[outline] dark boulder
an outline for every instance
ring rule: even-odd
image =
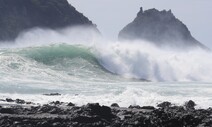
[[[86,116],[77,115],[76,117],[72,119],[73,121],[81,123],[92,123],[101,121],[102,120],[98,117]]]
[[[104,106],[100,106],[99,103],[90,103],[86,105],[85,108],[85,109],[90,111],[91,114],[100,116],[102,118],[110,121],[112,118],[113,117],[112,112],[110,107]]]
[[[42,95],[51,96],[61,96],[61,94],[59,93],[51,93],[49,94],[44,94]]]
[[[86,17],[81,13],[78,12],[74,7],[69,4],[67,0],[0,0],[0,41],[7,41],[14,40],[20,33],[32,28],[38,27],[43,28],[47,28],[56,30],[57,29],[63,28],[69,26],[79,25],[83,25],[90,26],[96,30],[97,30],[95,25]]]
[[[14,113],[14,109],[12,108],[0,108],[0,113],[2,113],[13,114]]]
[[[30,105],[31,104],[35,104],[32,102],[26,102],[26,104]]]
[[[61,105],[65,102],[56,101],[52,101],[54,102],[50,102],[49,104],[54,105]]]
[[[196,106],[195,102],[191,100],[189,100],[189,101],[185,103],[186,110],[187,109],[196,109],[194,107]]]
[[[118,107],[116,108],[120,107],[117,103],[113,103],[112,105],[111,103],[111,107]]]
[[[183,123],[187,126],[189,125],[192,126],[196,126],[202,121],[200,119],[196,118],[192,115],[188,114],[189,115],[184,115],[182,118]]]
[[[47,104],[45,105],[41,106],[43,107],[38,107],[40,108],[36,111],[39,113],[46,113],[55,114],[59,114],[61,111],[61,109],[56,106],[52,106]]]
[[[18,104],[25,104],[25,101],[21,99],[17,99],[14,101]]]
[[[142,108],[138,105],[131,105],[127,108],[134,109],[139,109]]]
[[[71,102],[70,102],[66,105],[69,106],[74,106],[76,105]]]
[[[141,109],[152,110],[154,110],[156,108],[152,106],[142,106]]]
[[[150,9],[145,11],[141,8],[139,13],[137,15],[133,22],[132,22],[122,29],[119,34],[119,39],[122,40],[145,40],[154,44],[158,46],[168,46],[176,48],[185,48],[196,47],[207,48],[203,45],[193,37],[192,36],[186,25],[182,23],[179,19],[177,19],[171,11],[172,10],[166,11],[167,10],[159,11],[156,9]]]
[[[163,102],[159,104],[156,106],[162,108],[170,107],[171,105],[171,103],[169,102]]]
[[[6,101],[9,102],[13,102],[15,101],[10,98],[6,98]]]

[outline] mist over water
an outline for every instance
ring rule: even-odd
[[[70,28],[62,29],[58,31],[51,30],[49,29],[45,30],[45,29],[36,28],[21,34],[14,42],[8,42],[1,44],[1,48],[8,48],[7,52],[11,52],[10,48],[19,48],[19,50],[28,50],[28,54],[32,49],[32,52],[37,49],[33,49],[32,47],[38,47],[49,48],[50,45],[59,45],[63,44],[64,47],[80,45],[90,50],[90,52],[104,68],[113,73],[120,75],[124,77],[131,78],[143,79],[151,81],[211,81],[212,71],[212,59],[211,61],[212,56],[211,52],[202,50],[197,48],[183,51],[167,47],[165,48],[160,48],[148,42],[140,40],[141,41],[118,41],[114,42],[107,40],[102,37],[96,32],[88,27],[76,27]],[[49,54],[52,53],[57,56],[59,52],[53,53],[56,48],[49,49]],[[59,49],[62,50],[73,50],[74,48]],[[27,47],[31,47],[31,49],[26,49]],[[5,50],[2,52],[3,54]]]
[[[0,43],[2,48],[13,48],[11,47],[17,48],[26,47],[41,46],[46,45],[59,43],[76,44],[84,44],[89,45],[96,41],[94,40],[100,38],[101,35],[95,29],[88,26],[76,26],[74,27],[66,27],[68,28],[54,30],[50,29],[36,28],[30,29],[19,34],[19,35],[16,40],[12,41],[2,42]]]
[[[72,100],[74,103],[81,104],[98,101],[102,104],[110,105],[111,103],[116,102],[123,106],[129,106],[130,104],[149,105],[154,105],[159,102],[168,100],[177,103],[191,99],[201,102],[202,107],[212,105],[210,93],[212,92],[212,65],[212,53],[198,48],[184,51],[171,48],[159,48],[145,41],[111,41],[103,38],[95,31],[89,28],[79,27],[62,29],[58,31],[36,28],[21,34],[14,42],[1,43],[0,58],[0,97],[16,96],[17,97],[42,102],[58,99],[65,101]],[[58,92],[65,95],[57,98],[46,97],[41,94],[49,92]]]
[[[124,76],[129,77],[141,79],[145,79],[151,81],[211,81],[212,69],[211,65],[212,63],[212,59],[211,61],[212,56],[211,52],[205,51],[201,49],[195,49],[186,51],[182,51],[173,49],[160,49],[152,45],[147,42],[139,41],[141,42],[120,42],[108,44],[107,46],[104,46],[104,49],[101,49],[101,54],[100,61],[104,67],[113,72]]]

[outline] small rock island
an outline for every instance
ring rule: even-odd
[[[122,40],[143,40],[151,42],[156,45],[159,46],[168,46],[181,48],[196,47],[206,48],[205,46],[198,41],[193,37],[192,36],[186,25],[181,22],[180,20],[175,17],[171,10],[167,11],[166,10],[160,11],[156,9],[150,9],[145,11],[144,12],[142,7],[141,7],[139,12],[133,22],[132,22],[122,29],[119,34],[119,39]]]
[[[58,29],[70,26],[79,25],[87,25],[92,27],[96,29],[96,25],[95,25],[86,17],[81,13],[78,12],[74,7],[69,4],[67,0],[0,0],[0,41],[8,41],[13,40],[22,32],[29,29],[37,27],[44,28],[54,29]]]

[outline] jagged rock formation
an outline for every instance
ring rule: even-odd
[[[87,18],[82,14],[78,12],[75,8],[68,3],[67,0],[0,0],[0,41],[4,41],[11,40],[15,39],[20,33],[31,28],[37,27],[54,29],[63,28],[68,26],[79,25],[87,25],[96,28],[96,26]]]
[[[146,40],[151,42],[159,46],[169,46],[181,48],[191,47],[195,46],[197,47],[201,47],[205,48],[205,46],[204,46],[193,37],[188,29],[180,20],[175,17],[171,11],[171,10],[167,11],[163,10],[164,11],[159,11],[155,9],[152,9],[144,11],[142,10],[144,9],[140,8],[140,11],[134,21],[129,24],[120,31],[119,35],[119,39],[124,40],[138,40],[136,39]]]
[[[41,106],[32,105],[33,103],[27,102],[23,100],[19,99],[14,100],[10,99],[1,99],[1,101],[7,101],[8,105],[0,105],[0,126],[3,127],[211,127],[212,123],[211,116],[212,112],[212,108],[204,109],[195,109],[195,103],[191,100],[187,102],[184,106],[177,106],[169,102],[165,102],[158,104],[157,108],[150,106],[146,106],[140,107],[139,105],[131,106],[127,108],[117,107],[117,103],[115,107],[102,106],[97,103],[91,103],[86,105],[80,106],[76,106],[72,103],[67,104],[66,102],[55,101]],[[11,101],[14,101],[12,105],[10,105]],[[15,101],[18,105],[13,105]],[[23,101],[24,103],[19,103]],[[21,105],[25,104],[27,105]]]

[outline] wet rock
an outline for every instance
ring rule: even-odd
[[[131,105],[127,108],[134,109],[132,108],[136,109],[140,109],[141,107],[138,105],[133,105],[135,106]]]
[[[185,103],[186,110],[187,109],[195,109],[196,104],[195,103],[194,101],[190,100],[189,101]]]
[[[48,94],[44,94],[42,95],[49,96],[61,96],[61,94],[59,93],[50,93]]]
[[[111,107],[117,107],[118,109],[119,105],[117,103],[113,103],[112,105],[111,103]]]
[[[92,123],[101,121],[100,117],[95,116],[97,117],[93,116],[95,117],[89,116],[83,116],[79,115],[71,120],[75,121],[73,122],[84,123]]]
[[[98,115],[103,118],[107,120],[111,120],[112,116],[111,108],[106,106],[100,106],[99,103],[89,103],[91,104],[87,104],[85,107],[85,108],[90,110],[90,113],[97,115]]]
[[[3,125],[5,122],[5,120],[3,119],[0,120],[0,125]]]
[[[6,101],[9,102],[13,102],[15,101],[10,98],[6,98]]]
[[[202,122],[201,126],[198,127],[211,127],[212,125],[212,118],[205,118],[203,121],[202,119],[203,123]]]
[[[57,127],[61,126],[61,123],[57,122],[56,122],[52,124],[52,126]]]
[[[48,104],[53,105],[61,105],[65,102],[56,101],[52,101],[54,102],[51,102]]]
[[[12,106],[8,108],[0,107],[0,126],[5,127],[10,126],[23,127],[27,126],[44,127],[49,127],[53,126],[58,127],[71,127],[69,126],[78,127],[106,127],[104,126],[113,127],[121,127],[119,126],[128,127],[189,127],[210,127],[212,124],[212,110],[210,107],[209,109],[187,110],[181,106],[172,106],[162,105],[166,108],[155,108],[151,106],[138,107],[134,108],[112,108],[112,110],[106,106],[102,106],[97,103],[92,103],[79,107],[75,106],[71,107],[63,105],[54,105],[32,106],[27,108],[23,105]],[[142,109],[151,109],[146,111]]]
[[[13,114],[14,113],[14,109],[10,108],[0,108],[0,113],[2,113]]]
[[[30,105],[31,104],[35,104],[32,102],[26,102],[26,104]]]
[[[37,111],[40,113],[48,113],[54,109],[53,106],[47,105],[47,104],[40,107],[39,108]]]
[[[164,108],[170,107],[171,105],[171,103],[169,102],[163,102],[159,104],[158,103],[157,107]]]
[[[66,105],[69,106],[74,106],[76,105],[71,102],[70,102]]]
[[[25,104],[25,101],[21,99],[17,99],[14,101],[18,104]]]
[[[18,121],[14,121],[13,125],[17,126],[21,124],[22,123]]]
[[[46,121],[45,121],[44,121],[40,123],[39,122],[40,126],[47,127],[52,125],[48,122]]]
[[[139,109],[141,109],[154,110],[156,108],[152,106],[144,106]]]
[[[184,115],[182,118],[182,119],[184,123],[184,124],[188,126],[188,125],[193,126],[197,126],[199,124],[200,120],[199,119],[194,117],[193,115],[189,114],[188,115]]]

